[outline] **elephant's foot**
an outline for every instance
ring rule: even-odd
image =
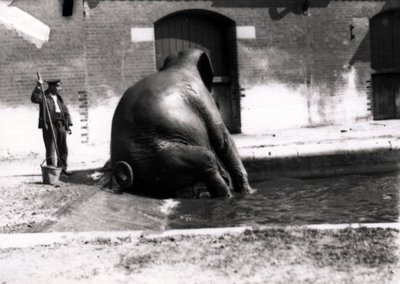
[[[215,172],[217,173],[212,174],[206,178],[205,182],[208,189],[210,193],[211,197],[232,197],[231,192],[229,187],[219,172]]]
[[[247,187],[245,187],[242,192],[246,194],[252,194],[256,193],[257,190],[249,186]]]
[[[254,189],[250,186],[248,182],[243,181],[239,186],[236,186],[234,187],[236,192],[246,194],[252,194],[256,192],[256,189]]]

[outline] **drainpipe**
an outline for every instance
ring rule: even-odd
[[[79,94],[79,101],[81,102],[80,109],[80,118],[82,126],[81,131],[81,144],[89,144],[89,106],[90,102],[89,93],[88,71],[87,56],[87,36],[86,38],[87,30],[87,22],[89,19],[89,10],[88,5],[86,0],[83,0],[83,22],[82,26],[83,44],[84,75],[85,77],[84,90],[78,92]]]
[[[310,126],[312,122],[311,115],[311,63],[311,54],[312,50],[311,45],[311,14],[307,6],[306,10],[303,6],[304,23],[305,27],[305,51],[304,49],[305,55],[305,81],[306,87],[307,105],[308,119],[308,123]]]

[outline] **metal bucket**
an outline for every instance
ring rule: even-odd
[[[62,167],[58,167],[49,165],[44,165],[44,164],[46,160],[44,160],[41,164],[42,174],[43,184],[52,184],[50,185],[57,184],[59,181],[60,176],[62,169]]]

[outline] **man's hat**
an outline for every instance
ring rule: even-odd
[[[62,81],[59,79],[50,79],[45,82],[49,85],[54,85],[59,83]]]

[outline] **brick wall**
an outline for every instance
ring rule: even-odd
[[[131,85],[143,77],[156,71],[154,41],[132,42],[131,28],[152,28],[157,20],[171,13],[187,9],[199,9],[217,12],[233,20],[238,27],[253,26],[256,32],[255,39],[237,39],[239,85],[242,90],[241,107],[242,130],[246,133],[262,133],[274,128],[294,127],[352,122],[361,119],[371,119],[371,114],[367,89],[371,72],[369,54],[369,32],[368,19],[383,9],[393,7],[398,1],[371,0],[367,1],[309,0],[309,10],[304,13],[296,0],[267,1],[263,0],[196,0],[191,1],[173,0],[98,0],[74,1],[74,11],[72,17],[62,17],[62,0],[18,0],[11,5],[24,11],[50,27],[50,39],[39,48],[27,40],[16,30],[0,23],[0,103],[9,107],[30,106],[29,96],[36,79],[36,71],[40,71],[44,77],[61,77],[64,83],[64,96],[73,109],[79,135],[84,135],[88,129],[91,142],[102,139],[105,144],[109,138],[108,129],[103,135],[105,124],[110,123],[112,114],[119,97]],[[352,109],[348,106],[357,106],[357,110]]]
[[[130,40],[130,29],[136,27],[152,27],[157,20],[171,13],[187,9],[199,9],[217,12],[235,21],[237,26],[254,26],[256,30],[256,39],[238,39],[239,84],[245,96],[242,100],[242,105],[259,105],[259,97],[264,98],[261,105],[265,113],[276,112],[276,105],[281,105],[281,112],[291,112],[291,108],[285,108],[287,100],[291,101],[290,93],[300,94],[308,109],[303,111],[307,117],[302,125],[332,124],[371,118],[367,90],[367,82],[370,77],[368,19],[381,10],[384,5],[384,1],[309,1],[310,5],[307,14],[303,12],[296,1],[125,1],[111,1],[89,0],[87,4],[88,16],[86,22],[88,57],[89,86],[94,98],[114,94],[119,95],[134,82],[147,75],[156,71],[154,42],[134,43]],[[276,101],[273,111],[268,107],[268,87],[272,84],[280,84],[285,87],[281,101]],[[266,131],[271,127],[279,127],[279,121],[267,122],[272,121],[268,115],[259,119],[268,120],[260,131]],[[242,116],[242,122],[249,118],[248,124],[255,124],[251,109],[241,109],[247,118]],[[359,110],[348,113],[349,109],[345,107],[347,100],[358,103]],[[265,86],[264,95],[254,94],[254,87]],[[353,89],[349,91],[349,83]]]
[[[72,114],[74,125],[73,129],[74,133],[70,138],[71,148],[75,148],[87,140],[85,136],[87,125],[80,120],[85,117],[79,113],[82,102],[81,92],[86,90],[86,69],[84,49],[83,1],[75,1],[73,17],[62,17],[62,1],[46,0],[24,1],[14,1],[10,6],[6,6],[4,2],[0,4],[0,104],[1,110],[0,115],[0,130],[2,137],[0,144],[0,158],[4,159],[39,155],[39,159],[44,156],[44,148],[42,140],[42,133],[38,129],[38,106],[31,103],[30,97],[37,80],[36,72],[40,72],[43,79],[58,78],[62,79],[63,85],[63,96],[69,107]],[[11,15],[11,21],[7,23],[7,15]]]
[[[38,48],[28,40],[25,40],[21,35],[18,30],[8,28],[0,24],[0,39],[1,43],[0,56],[1,67],[0,70],[1,102],[13,105],[30,104],[29,98],[31,91],[35,85],[36,75],[37,71],[41,72],[43,78],[57,77],[62,79],[65,96],[67,100],[77,104],[78,100],[78,90],[85,90],[85,71],[83,22],[82,5],[76,1],[73,17],[61,17],[61,12],[62,6],[60,1],[48,0],[37,0],[35,1],[14,1],[11,7],[19,8],[21,12],[25,12],[47,25],[50,29],[50,36],[48,41],[43,44],[41,48]],[[16,17],[20,17],[18,13]]]

